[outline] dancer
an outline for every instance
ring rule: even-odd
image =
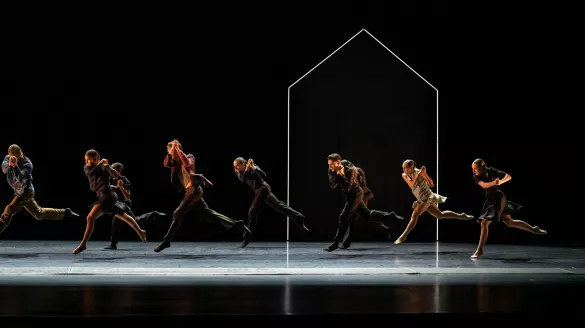
[[[511,180],[513,178],[508,174],[491,167],[487,167],[483,159],[476,159],[472,164],[473,177],[477,184],[484,189],[486,199],[483,205],[480,216],[477,218],[481,223],[481,231],[479,243],[477,250],[471,257],[478,258],[483,254],[483,250],[489,231],[489,226],[492,221],[503,221],[508,227],[512,227],[524,230],[540,235],[546,235],[547,231],[542,229],[537,226],[531,226],[524,221],[512,219],[511,214],[520,210],[522,206],[507,200],[505,194],[497,187]]]
[[[113,215],[117,218],[125,222],[133,228],[139,236],[142,241],[146,243],[146,231],[141,229],[134,219],[126,213],[129,209],[126,205],[118,201],[118,197],[109,184],[109,177],[118,178],[118,172],[110,167],[107,159],[100,159],[99,153],[95,150],[91,149],[86,152],[84,171],[88,179],[91,190],[97,194],[99,204],[95,204],[87,217],[87,223],[85,232],[82,240],[80,244],[72,253],[77,254],[85,250],[87,242],[93,233],[95,220],[104,214]]]
[[[178,191],[185,190],[184,197],[180,204],[174,212],[171,224],[168,231],[160,245],[153,250],[159,252],[169,247],[172,239],[180,226],[183,219],[190,210],[195,209],[202,215],[206,217],[208,222],[214,221],[223,225],[225,229],[230,229],[236,226],[247,232],[249,231],[242,220],[237,221],[227,217],[209,208],[203,198],[203,191],[202,186],[208,187],[212,185],[210,181],[200,174],[195,174],[195,157],[191,154],[185,154],[179,141],[175,139],[167,144],[167,155],[164,160],[163,165],[171,170],[171,183],[176,187]],[[180,185],[176,183],[179,179]]]
[[[363,190],[363,202],[366,207],[368,206],[368,201],[374,197],[373,193],[369,189],[367,186],[365,173],[361,167],[355,167],[358,171],[358,181]],[[361,217],[358,212],[354,219],[350,219],[348,228],[340,248],[344,249],[348,249],[350,247],[353,233],[355,229],[355,222]],[[381,221],[369,221],[384,229],[389,239],[391,239],[390,228]],[[344,166],[354,167],[355,165],[348,160],[344,159],[340,162]]]
[[[340,189],[345,197],[345,205],[340,215],[338,229],[334,241],[331,245],[324,249],[329,252],[333,251],[339,248],[339,244],[346,233],[350,220],[353,220],[357,213],[367,221],[386,221],[385,224],[389,225],[389,218],[403,219],[393,212],[384,212],[376,210],[371,210],[367,208],[363,202],[364,194],[363,189],[358,181],[359,179],[359,174],[356,167],[341,164],[341,156],[335,153],[328,156],[328,164],[329,168],[328,173],[330,186],[334,189]]]
[[[247,160],[240,156],[234,160],[233,165],[236,175],[241,182],[250,186],[255,193],[255,197],[248,212],[248,226],[249,232],[246,233],[240,247],[243,248],[249,244],[257,224],[258,217],[265,204],[269,205],[274,210],[291,218],[293,223],[308,233],[309,229],[304,225],[305,216],[299,212],[295,210],[279,199],[272,193],[270,185],[266,181],[267,174],[258,167],[251,158]]]
[[[159,217],[163,217],[167,214],[156,211],[150,212],[137,216],[132,211],[131,191],[132,186],[128,178],[122,174],[124,167],[122,163],[118,162],[111,165],[111,167],[118,172],[118,178],[110,177],[110,182],[111,188],[115,191],[119,201],[127,205],[126,213],[130,215],[138,223],[146,222],[154,220]],[[120,232],[121,225],[121,221],[114,216],[112,219],[111,232],[111,243],[106,249],[116,250]]]
[[[410,221],[405,230],[395,242],[395,244],[399,244],[405,241],[407,236],[415,227],[418,221],[419,216],[426,212],[438,219],[449,219],[470,220],[474,217],[461,212],[461,214],[450,211],[441,211],[436,204],[444,203],[447,198],[443,196],[433,193],[430,188],[434,187],[433,181],[428,175],[425,167],[418,169],[414,160],[407,159],[403,162],[402,167],[403,170],[402,177],[412,191],[417,200],[412,205],[413,210]]]
[[[3,213],[0,218],[0,233],[2,233],[10,224],[14,215],[24,208],[37,220],[61,220],[65,218],[79,218],[78,214],[74,212],[69,208],[64,209],[42,208],[37,204],[34,198],[35,194],[35,189],[33,185],[33,179],[32,175],[33,167],[32,161],[24,155],[21,149],[18,145],[14,144],[8,148],[8,155],[6,155],[1,165],[3,173],[7,175],[7,179],[8,183],[14,192],[14,197],[10,203],[6,206]]]

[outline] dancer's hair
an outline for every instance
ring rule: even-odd
[[[123,171],[124,167],[123,163],[117,162],[113,164],[112,163],[111,167],[120,173]]]
[[[99,154],[96,150],[92,149],[91,149],[87,151],[85,155],[90,158],[93,158],[97,160],[101,159]]]
[[[237,157],[234,161],[239,163],[242,164],[246,163],[247,162],[246,159],[245,159],[242,157]]]
[[[341,160],[341,156],[339,154],[335,153],[328,155],[328,160],[338,161]]]
[[[9,154],[17,154],[21,155],[22,154],[22,150],[21,149],[18,145],[14,144],[13,144],[9,146],[8,151]]]
[[[341,161],[342,166],[343,165],[352,167],[355,166],[352,162],[346,159],[345,159]]]
[[[404,166],[402,167],[407,166],[409,168],[416,168],[416,163],[415,161],[411,159],[408,159],[404,161],[402,165]]]

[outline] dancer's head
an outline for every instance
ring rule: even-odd
[[[477,159],[472,162],[472,169],[474,176],[476,176],[483,175],[486,169],[486,164],[484,160],[480,158]]]
[[[329,168],[331,171],[337,171],[341,166],[341,157],[339,154],[335,153],[328,155],[327,160],[328,158],[328,162]]]
[[[239,157],[234,160],[233,165],[235,171],[241,173],[245,171],[247,160],[242,157]]]
[[[404,161],[402,165],[403,172],[408,175],[412,175],[415,169],[416,169],[416,165],[415,161],[411,159],[408,159]]]
[[[12,144],[8,149],[8,155],[10,156],[14,156],[19,160],[23,158],[23,154],[21,149],[18,145],[14,144]]]
[[[122,163],[117,162],[113,164],[112,163],[111,167],[118,172],[119,175],[121,175],[124,167]]]
[[[100,156],[98,152],[92,148],[85,153],[85,162],[87,166],[93,166],[97,165],[100,160]]]

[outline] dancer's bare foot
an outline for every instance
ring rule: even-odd
[[[471,215],[465,214],[467,213],[462,213],[463,219],[466,220],[471,220],[475,218]]]
[[[403,243],[406,239],[406,237],[401,236],[393,243],[395,244],[399,244]]]
[[[146,237],[146,230],[140,230],[141,232],[139,236],[140,236],[141,240],[145,243],[147,242]]]
[[[76,255],[77,254],[83,251],[87,248],[85,244],[81,245],[80,245],[75,249],[73,250],[72,254]]]
[[[547,233],[547,231],[542,229],[537,226],[535,226],[534,229],[533,233],[540,235],[546,235]]]
[[[478,250],[470,257],[473,259],[479,258],[479,257],[483,255],[483,248],[482,250]]]

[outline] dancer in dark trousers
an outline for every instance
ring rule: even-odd
[[[363,190],[363,202],[366,207],[368,207],[368,201],[375,197],[371,191],[367,186],[366,177],[365,173],[362,168],[356,166],[350,161],[344,158],[340,163],[344,166],[355,167],[358,171],[358,182]],[[355,225],[357,220],[361,218],[358,212],[354,218],[355,219],[350,219],[348,228],[340,248],[344,249],[348,249],[351,245],[353,234],[355,230]],[[391,239],[390,228],[384,222],[380,221],[365,221],[370,222],[380,227],[385,231],[387,235],[389,240]]]
[[[350,220],[354,220],[357,213],[367,221],[384,221],[385,225],[389,226],[390,218],[403,219],[393,212],[385,212],[368,209],[363,202],[363,189],[359,182],[359,174],[356,167],[341,164],[341,156],[335,153],[328,156],[328,164],[329,168],[328,172],[330,185],[333,189],[340,189],[345,197],[345,204],[340,216],[339,221],[338,230],[334,238],[334,242],[324,250],[331,252],[339,248],[339,244],[347,232]]]
[[[85,250],[87,242],[90,238],[94,229],[95,220],[104,214],[113,215],[117,218],[125,222],[133,228],[143,242],[146,242],[146,231],[141,229],[134,219],[127,213],[128,207],[124,204],[118,201],[117,194],[111,189],[109,178],[111,177],[118,178],[118,172],[110,167],[107,159],[100,159],[99,153],[95,150],[91,149],[86,152],[84,171],[88,179],[90,185],[90,189],[95,192],[98,198],[98,203],[94,205],[87,217],[86,231],[80,244],[72,253],[77,254]]]
[[[225,229],[230,229],[236,226],[247,232],[247,228],[242,220],[234,220],[209,208],[203,198],[203,186],[207,187],[212,185],[210,181],[200,174],[195,174],[195,157],[191,154],[185,154],[179,141],[175,139],[167,144],[167,155],[164,160],[163,165],[171,170],[171,183],[180,191],[184,189],[185,193],[183,199],[180,204],[174,212],[171,224],[167,233],[162,243],[153,250],[159,252],[169,247],[172,239],[180,226],[182,221],[189,211],[195,210],[202,216],[207,217],[208,222],[212,220],[223,225]]]
[[[160,217],[166,216],[166,214],[161,212],[156,211],[145,213],[139,216],[135,215],[132,210],[131,192],[132,184],[126,176],[122,175],[124,167],[123,164],[118,162],[111,165],[112,168],[118,172],[118,178],[110,177],[110,183],[111,187],[116,193],[118,199],[128,207],[126,213],[133,217],[137,223],[141,224],[144,222],[150,222]],[[119,240],[119,236],[121,227],[121,222],[122,221],[113,216],[111,228],[111,245],[104,248],[113,250],[117,249],[117,244]]]
[[[499,190],[499,186],[511,180],[513,178],[508,174],[491,167],[487,167],[484,159],[476,159],[472,164],[473,177],[477,184],[482,188],[485,193],[485,201],[478,219],[481,224],[481,231],[479,243],[477,250],[471,257],[475,259],[483,255],[483,248],[487,239],[490,223],[494,221],[498,222],[503,221],[508,227],[512,227],[528,231],[534,234],[542,235],[546,235],[547,231],[542,229],[537,226],[531,226],[524,221],[512,219],[511,214],[519,211],[523,206],[507,200],[503,192]]]
[[[5,208],[0,218],[0,233],[2,233],[10,224],[14,215],[24,208],[37,220],[61,220],[65,218],[76,218],[80,217],[69,208],[63,209],[43,208],[38,205],[34,199],[35,193],[35,189],[33,185],[33,179],[32,175],[33,167],[32,161],[24,155],[21,149],[18,145],[14,144],[8,148],[8,154],[4,159],[1,165],[3,173],[7,175],[8,183],[14,191],[14,196],[11,202]]]
[[[234,160],[233,164],[235,172],[239,180],[251,187],[255,194],[254,200],[248,212],[248,227],[250,231],[244,235],[244,239],[240,246],[242,248],[247,246],[251,240],[253,234],[258,221],[258,217],[265,203],[274,209],[274,210],[291,218],[293,223],[308,233],[309,229],[304,225],[305,216],[292,208],[272,194],[270,185],[265,181],[267,176],[265,172],[250,159],[247,162],[243,157],[239,157]]]

